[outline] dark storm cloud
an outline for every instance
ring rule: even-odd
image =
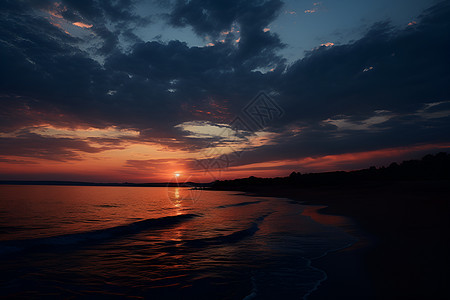
[[[177,0],[173,9],[169,16],[170,23],[175,26],[191,26],[200,35],[208,35],[217,36],[220,32],[230,30],[233,23],[237,22],[244,29],[248,31],[261,30],[274,20],[283,4],[280,0],[257,1],[253,0],[249,1],[243,0],[195,0],[191,1]]]
[[[248,68],[252,69],[264,65],[264,66],[281,64],[285,61],[275,54],[274,50],[284,47],[277,34],[269,33],[262,30],[271,23],[277,16],[283,4],[280,0],[256,1],[234,0],[230,1],[222,0],[218,1],[204,0],[198,0],[190,1],[178,0],[169,16],[169,20],[170,24],[180,27],[191,26],[199,36],[216,38],[224,31],[230,32],[232,36],[236,36],[231,31],[234,25],[238,26],[240,39],[237,55],[241,63],[246,64]]]
[[[150,17],[143,17],[134,13],[135,5],[135,1],[127,0],[114,2],[101,0],[97,1],[87,0],[64,0],[61,2],[68,9],[62,12],[63,17],[73,22],[88,22],[88,24],[93,25],[92,29],[94,33],[103,39],[103,46],[97,51],[102,55],[108,54],[116,50],[119,45],[119,36],[130,37],[130,30],[140,26],[146,25],[150,23]],[[108,28],[107,24],[111,25]]]
[[[123,36],[125,38],[130,36],[130,30],[134,29],[140,26],[148,25],[151,21],[149,16],[142,17],[134,12],[137,1],[126,0],[118,1],[88,0],[65,0],[57,1],[41,0],[39,1],[22,1],[28,5],[24,8],[33,8],[51,12],[72,23],[80,22],[89,26],[92,25],[92,29],[96,36],[102,38],[103,44],[98,50],[99,54],[104,55],[116,50],[119,46],[119,37]]]
[[[145,23],[147,21],[145,19],[135,14],[133,10],[137,1],[127,0],[116,1],[92,0],[62,0],[61,3],[72,9],[76,11],[80,14],[85,18],[91,20],[96,20],[107,19],[113,22],[130,22],[137,23],[141,22]]]
[[[174,148],[196,150],[210,145],[211,141],[186,137],[186,133],[173,126],[197,119],[227,124],[261,89],[276,92],[274,98],[285,110],[284,118],[274,121],[268,129],[279,134],[273,144],[254,150],[251,156],[243,156],[241,163],[322,154],[352,152],[418,143],[447,141],[449,135],[448,118],[428,119],[418,114],[426,103],[449,101],[450,63],[450,17],[449,0],[426,11],[416,24],[404,29],[393,28],[387,23],[377,23],[362,39],[347,45],[320,48],[312,51],[303,59],[286,68],[282,57],[276,54],[283,45],[277,34],[262,31],[277,15],[282,5],[281,1],[177,1],[168,16],[168,23],[179,27],[190,26],[198,35],[215,37],[235,24],[239,27],[241,40],[238,44],[231,38],[210,47],[190,47],[181,41],[159,42],[139,41],[132,29],[149,21],[133,13],[134,1],[120,1],[112,3],[106,1],[66,1],[60,2],[68,8],[61,13],[65,19],[93,24],[92,30],[104,40],[100,48],[103,58],[102,64],[80,48],[80,39],[68,35],[45,19],[33,13],[33,8],[50,8],[54,2],[31,2],[3,1],[0,23],[0,78],[2,117],[0,124],[2,132],[10,132],[37,124],[48,123],[58,126],[71,127],[71,123],[89,127],[104,128],[111,126],[139,130],[141,142],[160,143]],[[25,157],[37,143],[45,143],[57,150],[42,150],[59,158],[77,157],[76,151],[101,151],[106,148],[90,148],[85,140],[77,144],[67,140],[57,141],[29,135],[30,145],[22,136],[19,145],[27,151],[18,153]],[[388,110],[393,115],[386,123],[370,125],[367,130],[343,130],[324,120],[346,118],[350,122],[360,122],[376,115],[375,110]],[[129,51],[120,51],[119,36],[125,36],[134,43]],[[225,119],[211,103],[220,103],[227,107],[229,120]],[[301,127],[301,132],[294,136],[288,129],[294,126]],[[263,74],[254,69],[275,67],[274,71]],[[7,149],[13,149],[5,143],[14,143],[13,138],[2,140]],[[115,29],[107,29],[106,22],[112,22]],[[439,110],[445,107],[435,106],[428,109]],[[115,142],[104,140],[105,146]]]

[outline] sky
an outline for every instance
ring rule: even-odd
[[[289,175],[294,170],[302,173],[358,169],[450,150],[450,1],[418,0],[375,1],[363,0],[322,1],[238,0],[164,0],[144,1],[70,0],[52,1],[2,0],[0,8],[0,180],[57,180],[111,182],[128,182],[209,181],[250,176],[268,177]]]

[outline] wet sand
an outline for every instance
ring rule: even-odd
[[[335,252],[314,261],[313,265],[326,271],[328,278],[308,299],[450,299],[450,292],[448,285],[450,278],[448,266],[450,266],[450,181],[411,181],[409,182],[376,182],[343,186],[292,189],[268,187],[245,190],[253,194],[291,198],[312,205],[327,206],[320,209],[313,207],[303,213],[322,223],[338,226],[359,238],[359,242],[349,248]]]

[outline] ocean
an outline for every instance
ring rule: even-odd
[[[0,186],[0,298],[32,298],[121,299],[125,298],[166,299],[307,299],[327,276],[325,271],[314,267],[314,259],[351,245],[357,240],[339,228],[318,223],[302,214],[307,206],[285,198],[253,197],[226,191],[192,190],[180,187],[17,186]]]

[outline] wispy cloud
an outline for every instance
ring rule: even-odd
[[[307,9],[303,12],[306,14],[311,14],[315,13],[319,11],[322,5],[322,3],[320,2],[316,2],[314,3],[313,4],[313,8],[309,9]]]

